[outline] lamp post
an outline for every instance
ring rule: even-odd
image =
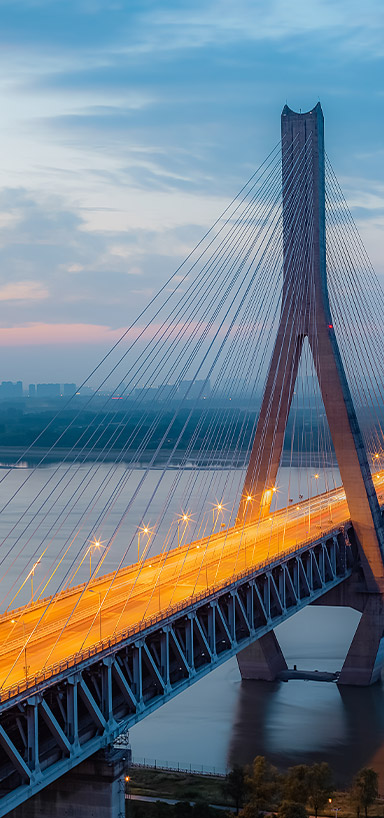
[[[99,614],[99,640],[101,643],[102,639],[102,632],[101,627],[102,629],[101,622],[101,592],[99,589],[97,592],[93,589],[90,588],[89,591],[91,593],[98,593]]]
[[[26,579],[28,580],[29,576],[31,580],[31,600],[29,601],[33,602],[33,579],[36,567],[40,564],[41,560],[41,556],[39,558],[33,566]]]
[[[149,527],[144,525],[144,526],[138,529],[138,558],[137,560],[139,563],[140,559],[140,534],[144,534],[148,537],[151,533],[151,531]],[[147,540],[147,544],[148,546],[148,542]]]
[[[178,543],[178,547],[180,547],[180,542],[182,542],[183,537],[187,526],[190,519],[190,515],[185,513],[184,513],[179,517],[178,518],[177,531]],[[185,526],[180,540],[180,523],[181,523],[184,522]]]
[[[335,814],[335,818],[337,818],[338,812],[339,812],[341,808],[337,807],[332,807],[332,810]],[[332,798],[329,798],[328,801],[331,806],[332,803]]]
[[[88,549],[90,561],[89,566],[90,564],[90,579],[92,575],[92,568],[91,564],[92,556],[92,552],[97,549],[103,548],[104,549],[105,547],[101,541],[97,539],[96,539],[91,542],[91,543]]]
[[[219,513],[223,511],[224,507],[224,503],[220,502],[214,505],[212,509],[212,518],[213,526],[212,533],[214,533],[215,525],[218,519],[219,515]],[[215,511],[216,513],[216,520],[215,517]]]

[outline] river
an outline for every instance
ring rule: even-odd
[[[202,767],[224,771],[233,763],[248,763],[258,754],[264,755],[281,769],[299,763],[327,760],[333,769],[337,784],[344,785],[361,766],[372,766],[379,772],[381,791],[384,791],[384,692],[381,684],[368,689],[339,688],[333,683],[292,680],[286,683],[241,682],[235,658],[229,661],[131,729],[130,737],[134,758],[174,765]],[[288,664],[306,670],[340,670],[360,615],[349,609],[307,608],[278,627],[276,631]],[[4,610],[25,576],[25,553],[31,561],[41,555],[43,549],[41,533],[24,534],[19,519],[37,489],[57,467],[51,464],[47,469],[38,469],[0,518],[0,533],[2,537],[15,525],[10,544],[20,537],[18,548],[24,552],[14,563],[11,557],[4,561],[0,579]],[[75,508],[67,517],[35,571],[35,588],[44,588],[44,580],[79,520],[79,508]],[[119,559],[134,528],[130,522],[114,541],[113,549],[106,555],[102,570],[111,571]],[[125,505],[127,497],[140,478],[140,470],[131,478],[115,505],[107,525],[102,532],[102,539],[107,539]],[[12,471],[7,478],[2,498],[10,497],[30,473],[28,468]],[[282,468],[279,480],[282,487],[290,479],[289,493],[294,499],[301,490],[295,470],[289,476]],[[83,496],[89,500],[95,482],[105,475],[109,465],[105,465],[96,473],[96,465],[92,464],[90,481]],[[84,533],[93,529],[92,517],[75,541],[80,561],[88,540]],[[61,582],[71,571],[69,553],[54,578]],[[43,535],[50,543],[53,511],[45,515]],[[158,501],[160,507],[174,477],[173,471],[162,486]],[[27,581],[13,605],[27,601],[30,590]],[[83,465],[75,479],[84,488],[89,466]],[[77,574],[76,581],[86,578],[89,567],[86,559]],[[330,474],[318,478],[317,490],[324,490],[324,480],[332,487]],[[149,476],[149,487],[158,480],[158,470]],[[66,496],[62,489],[60,496],[61,509],[65,508]],[[314,476],[308,472],[306,481],[309,486]],[[178,488],[178,498],[181,503],[182,481]],[[228,476],[223,470],[220,479],[225,483]],[[24,518],[31,522],[32,510]],[[206,469],[200,479],[208,480]],[[123,474],[126,467],[121,464],[119,473]],[[65,467],[60,465],[59,474],[63,475]],[[132,554],[137,546],[134,539]]]

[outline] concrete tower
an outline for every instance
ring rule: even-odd
[[[238,523],[261,519],[269,510],[282,452],[285,429],[294,389],[304,338],[308,339],[312,352],[328,422],[359,550],[365,582],[359,593],[343,603],[366,611],[368,598],[375,609],[375,625],[367,613],[368,628],[376,633],[368,656],[361,662],[357,655],[349,668],[344,666],[340,681],[367,684],[378,674],[374,668],[379,651],[384,622],[381,616],[381,602],[384,589],[384,541],[381,515],[362,436],[353,404],[332,322],[327,287],[325,225],[324,124],[322,109],[319,102],[311,111],[301,114],[284,107],[281,118],[283,205],[283,241],[284,265],[282,306],[279,324],[238,515]],[[354,642],[359,640],[358,629]],[[339,604],[334,595],[333,604]]]

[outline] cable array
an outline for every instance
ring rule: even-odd
[[[61,412],[73,411],[68,424],[49,445],[35,468],[5,471],[0,480],[2,487],[0,571],[1,610],[45,599],[13,667],[37,631],[47,627],[59,594],[81,583],[45,654],[43,667],[53,661],[64,634],[76,623],[86,599],[93,616],[76,649],[86,645],[124,574],[131,581],[108,624],[110,632],[119,632],[143,592],[143,571],[153,559],[153,575],[140,616],[144,617],[158,605],[164,581],[171,577],[172,592],[166,604],[177,602],[187,585],[190,595],[216,581],[224,567],[230,577],[260,558],[257,531],[262,539],[264,557],[283,547],[288,529],[292,533],[295,505],[308,498],[300,536],[313,533],[311,519],[321,506],[319,496],[336,488],[340,480],[316,375],[320,365],[316,321],[312,147],[310,134],[304,144],[292,143],[292,164],[282,172],[279,143],[142,313],[83,382],[94,384],[94,394],[80,404],[71,398]],[[335,326],[352,392],[365,419],[364,432],[373,461],[383,458],[382,374],[379,288],[331,167],[327,159],[327,250],[331,300]],[[258,518],[251,548],[247,550],[247,516],[240,525],[237,516],[278,326],[281,345],[255,465],[255,479],[264,474],[263,492],[272,491],[271,512],[280,509],[280,514]],[[282,467],[278,483],[272,483],[274,445],[280,433],[280,420],[286,430]],[[35,445],[51,439],[60,411],[38,436]],[[277,399],[279,410],[270,443],[266,443],[272,408]],[[290,397],[288,403],[280,390],[277,372],[283,373]],[[332,523],[331,503],[320,515],[320,526]],[[42,469],[57,452],[61,462]],[[33,450],[31,445],[19,459],[24,461]],[[278,319],[287,313],[289,319],[282,327]],[[98,578],[107,570],[102,586]]]

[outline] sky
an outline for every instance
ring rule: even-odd
[[[81,382],[185,256],[280,139],[280,112],[285,103],[295,110],[308,110],[320,99],[325,116],[326,148],[378,275],[384,277],[384,30],[384,4],[377,0],[204,0],[0,0],[0,343],[0,380]]]

